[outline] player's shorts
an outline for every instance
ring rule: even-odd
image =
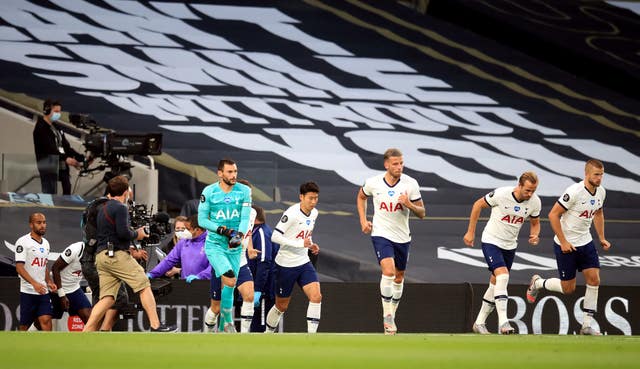
[[[227,245],[222,246],[213,244],[209,244],[208,240],[205,244],[205,254],[206,254],[210,264],[213,268],[212,281],[214,277],[220,278],[225,273],[231,270],[233,271],[235,276],[239,276],[239,270],[242,248],[238,247],[239,252],[227,252]]]
[[[510,271],[512,265],[515,257],[516,249],[508,250],[503,249],[493,244],[487,243],[482,243],[482,249],[486,262],[488,266],[488,270],[492,272],[496,269],[502,267],[506,267]]]
[[[96,267],[98,272],[100,284],[100,299],[106,296],[116,297],[122,282],[126,283],[136,293],[150,286],[150,282],[143,268],[127,251],[116,250],[113,257],[109,257],[104,250],[96,254]]]
[[[20,295],[20,318],[19,323],[20,325],[29,327],[38,317],[46,315],[52,316],[53,312],[53,308],[49,294],[38,295],[21,292]]]
[[[587,244],[582,246],[576,247],[576,251],[564,254],[562,251],[560,246],[554,242],[554,250],[556,258],[559,276],[561,280],[571,280],[576,278],[576,270],[581,272],[585,269],[592,268],[600,268],[599,257],[594,242],[592,241]]]
[[[379,264],[382,259],[389,258],[389,257],[394,258],[395,266],[397,270],[402,271],[406,270],[410,251],[410,242],[404,243],[397,243],[380,236],[372,236],[373,247]]]
[[[73,292],[66,295],[69,301],[69,308],[68,312],[70,316],[74,315],[78,315],[79,310],[91,308],[91,304],[82,290],[79,288]],[[53,308],[53,312],[52,319],[60,319],[63,315],[64,311],[62,307],[60,297],[55,293],[51,293],[50,295]]]
[[[210,298],[217,301],[221,301],[221,291],[222,285],[220,277],[212,277],[210,284]],[[241,267],[240,267],[236,283],[236,286],[239,286],[249,281],[253,281],[253,277],[250,269],[247,263]],[[212,270],[212,276],[216,275],[215,274],[215,270]]]
[[[297,283],[301,288],[310,283],[319,282],[317,274],[311,262],[308,262],[302,265],[294,267],[284,267],[276,264],[275,278],[276,280],[276,296],[285,298],[291,296],[294,284]]]

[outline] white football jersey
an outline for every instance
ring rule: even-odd
[[[241,254],[240,263],[240,268],[248,263],[246,251],[248,247],[248,243],[250,242],[252,236],[251,236],[250,232],[253,228],[257,214],[255,209],[251,208],[250,217],[248,227],[244,232],[244,237],[242,242],[242,246],[243,250]]]
[[[285,267],[294,267],[302,265],[310,261],[308,254],[308,248],[304,248],[304,239],[312,234],[318,214],[318,210],[314,208],[309,215],[303,213],[299,203],[288,208],[274,229],[271,241],[280,244],[280,248],[275,260],[276,264]]]
[[[384,173],[365,180],[362,190],[366,196],[373,197],[373,201],[374,211],[371,236],[379,236],[398,243],[405,243],[411,241],[411,237],[409,227],[409,220],[410,210],[399,203],[398,198],[402,193],[406,192],[410,201],[419,201],[421,197],[418,184],[416,180],[402,173],[399,181],[395,185],[391,186],[386,182]]]
[[[575,247],[583,246],[589,243],[592,239],[590,228],[593,218],[594,213],[599,209],[603,207],[606,195],[604,187],[600,186],[595,189],[595,193],[591,194],[585,187],[583,182],[579,182],[568,187],[565,192],[557,201],[566,211],[561,217],[560,221],[562,230],[567,240]],[[558,236],[554,236],[554,241],[559,244]]]
[[[520,229],[526,220],[530,217],[534,218],[539,217],[541,210],[541,200],[535,193],[529,200],[517,201],[513,193],[513,187],[501,187],[491,192],[484,197],[485,202],[491,207],[491,214],[488,222],[482,234],[482,242],[492,244],[506,250],[511,250],[517,248],[517,240]]]
[[[16,263],[23,262],[27,273],[37,282],[46,285],[45,278],[46,269],[50,248],[48,241],[44,237],[40,243],[32,238],[30,233],[21,237],[16,241],[15,256]],[[31,294],[39,294],[32,285],[20,276],[20,292]]]
[[[73,292],[80,288],[80,282],[82,278],[82,271],[80,261],[80,259],[84,250],[84,242],[77,242],[68,246],[60,255],[60,256],[68,265],[63,269],[60,272],[62,287],[65,293],[68,294]]]

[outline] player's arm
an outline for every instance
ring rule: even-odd
[[[408,209],[416,216],[422,220],[426,215],[426,208],[420,194],[419,187],[416,181],[408,189],[408,190],[401,193],[398,199],[398,202]]]
[[[198,208],[198,224],[205,229],[211,232],[215,233],[220,225],[222,225],[214,221],[209,218],[210,212],[210,198],[212,195],[211,191],[207,191],[205,188],[201,195],[200,202]]]
[[[158,278],[162,276],[167,272],[173,268],[180,260],[181,256],[181,250],[184,243],[181,239],[164,259],[159,263],[148,273],[151,278]]]
[[[530,233],[528,241],[532,246],[536,246],[539,242],[539,236],[541,227],[540,224],[540,220],[539,216],[535,217],[530,217]]]
[[[24,261],[16,261],[16,271],[20,276],[34,287],[35,291],[42,295],[47,293],[47,287],[43,284],[41,284],[34,280],[26,270]]]
[[[563,253],[568,253],[576,250],[574,246],[569,243],[566,238],[561,227],[560,218],[567,210],[565,207],[558,202],[556,202],[553,207],[549,213],[549,219],[551,227],[558,239],[560,243],[561,249]]]
[[[69,265],[61,256],[54,262],[52,268],[53,280],[57,288],[57,293],[60,298],[60,302],[62,306],[63,310],[67,311],[69,308],[69,301],[67,297],[65,292],[62,287],[61,275],[60,272]]]
[[[601,245],[605,251],[611,247],[610,242],[606,240],[605,236],[604,225],[605,224],[603,207],[594,212],[593,221],[594,227],[598,236]]]
[[[286,237],[285,233],[289,228],[296,220],[289,216],[288,212],[285,213],[278,223],[273,231],[271,240],[273,243],[277,243],[283,246],[287,246],[305,248],[305,242],[309,238],[301,239],[291,239]]]
[[[239,232],[247,232],[249,226],[251,215],[252,208],[251,205],[252,200],[251,197],[251,190],[247,187],[245,192],[244,190],[244,196],[241,210],[240,215],[240,223],[237,230]]]
[[[424,219],[426,215],[426,207],[425,207],[422,199],[421,199],[413,201],[409,201],[406,205],[407,208],[415,215],[420,219]]]
[[[57,286],[52,279],[50,275],[50,270],[48,266],[48,264],[45,268],[45,282],[47,286],[51,292],[57,292],[58,287]]]
[[[366,234],[370,233],[372,230],[372,223],[368,220],[366,216],[367,208],[367,201],[368,197],[364,191],[364,187],[361,187],[358,192],[357,199],[357,208],[362,232]]]
[[[468,229],[463,238],[464,243],[468,246],[473,247],[477,223],[482,210],[490,207],[486,200],[484,196],[475,201],[473,205],[469,218]]]

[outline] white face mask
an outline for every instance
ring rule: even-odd
[[[50,119],[53,123],[54,122],[60,119],[61,117],[61,113],[57,112],[55,112],[51,115]]]
[[[175,232],[175,236],[180,240],[185,239],[191,239],[192,237],[192,233],[185,229],[184,230],[178,231]]]

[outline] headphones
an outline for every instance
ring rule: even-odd
[[[51,113],[52,107],[52,101],[49,99],[48,99],[44,101],[43,106],[43,113],[44,115],[48,115]]]

